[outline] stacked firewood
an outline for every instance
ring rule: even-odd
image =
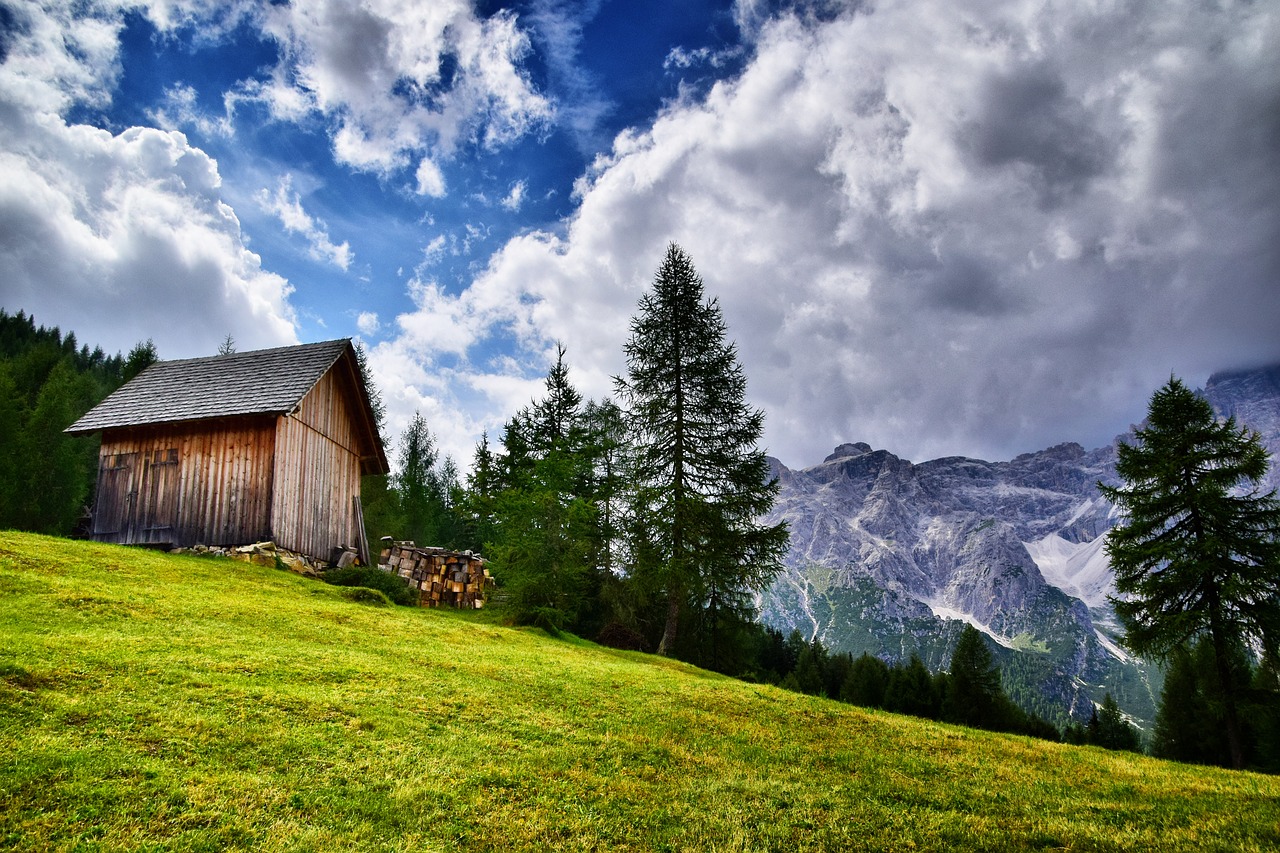
[[[483,559],[470,551],[459,552],[435,547],[418,547],[412,542],[399,542],[384,539],[378,567],[406,579],[411,588],[420,590],[420,605],[426,607],[449,605],[460,608],[477,609],[483,607],[488,589],[495,584]]]

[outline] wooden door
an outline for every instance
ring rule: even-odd
[[[140,481],[132,541],[143,543],[166,543],[175,544],[175,527],[178,517],[180,469],[177,448],[154,451],[144,454],[142,475]]]
[[[93,538],[98,541],[128,544],[141,543],[175,543],[175,527],[178,517],[180,489],[180,468],[178,452],[176,448],[155,451],[108,454],[101,457],[94,515]]]
[[[101,457],[94,511],[93,538],[98,541],[115,542],[127,542],[132,521],[136,514],[137,491],[134,482],[139,454],[134,452],[105,455]]]

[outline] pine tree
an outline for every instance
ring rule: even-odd
[[[828,654],[817,638],[813,638],[809,643],[805,644],[799,653],[794,673],[799,691],[811,695],[824,695],[826,688],[825,672],[828,662]]]
[[[493,545],[487,545],[499,582],[505,586],[519,621],[541,625],[551,631],[579,630],[579,618],[591,601],[591,570],[596,550],[596,512],[589,493],[591,461],[585,450],[587,439],[580,395],[569,382],[563,347],[557,347],[557,360],[548,373],[544,398],[513,416],[502,434],[505,452],[493,465],[496,490],[492,503],[497,520]]]
[[[404,536],[404,521],[400,513],[398,499],[389,474],[368,474],[361,477],[361,501],[367,540],[376,550],[377,544],[383,536]],[[356,360],[374,419],[374,426],[381,442],[386,435],[386,408],[379,388],[373,377],[365,347],[362,343],[356,342],[355,349]]]
[[[471,467],[466,476],[466,481],[458,503],[458,513],[463,547],[476,551],[486,550],[489,544],[496,541],[497,523],[495,512],[495,499],[497,492],[497,475],[495,457],[490,447],[488,433],[484,431],[474,452]]]
[[[625,559],[623,533],[625,513],[624,503],[628,478],[628,464],[625,425],[621,409],[610,399],[599,402],[589,401],[584,411],[588,434],[588,454],[592,462],[592,498],[597,510],[598,522],[598,551],[594,563],[606,577],[616,577]]]
[[[1136,652],[1163,661],[1192,639],[1205,636],[1212,645],[1225,726],[1234,768],[1243,766],[1245,749],[1238,706],[1247,685],[1234,682],[1230,655],[1234,646],[1254,641],[1273,654],[1280,639],[1280,505],[1273,492],[1262,494],[1256,485],[1267,472],[1268,458],[1259,436],[1231,419],[1217,421],[1209,404],[1174,377],[1151,397],[1147,426],[1136,433],[1138,444],[1119,444],[1116,470],[1124,485],[1098,488],[1124,513],[1125,521],[1108,532],[1106,547],[1119,596],[1112,601],[1126,629],[1125,643]]]
[[[1169,657],[1169,664],[1165,672],[1160,704],[1156,715],[1152,740],[1152,753],[1158,757],[1190,763],[1218,763],[1210,755],[1217,751],[1207,746],[1206,741],[1220,728],[1213,725],[1206,696],[1197,671],[1194,651],[1179,646]]]
[[[152,340],[148,339],[144,342],[140,342],[133,347],[124,363],[122,379],[127,382],[158,360],[158,352]]]
[[[20,475],[23,470],[20,443],[24,425],[28,415],[25,401],[12,377],[8,364],[0,360],[0,529],[20,527],[19,512],[25,498],[25,486]]]
[[[401,438],[398,471],[393,479],[393,487],[397,493],[400,518],[405,536],[422,546],[454,547],[453,537],[456,530],[450,505],[451,476],[452,465],[440,461],[435,439],[421,414],[416,412]]]
[[[890,676],[889,667],[880,659],[864,653],[854,662],[840,694],[840,700],[865,707],[876,708],[885,707],[885,696]]]
[[[86,397],[86,379],[76,373],[70,358],[65,358],[56,365],[40,388],[36,401],[19,439],[19,480],[24,491],[18,509],[18,526],[24,529],[54,534],[70,534],[81,515],[87,501],[96,452],[96,443],[89,439],[68,437],[61,432],[93,404]]]
[[[1123,717],[1118,705],[1109,692],[1104,697],[1101,707],[1096,710],[1097,725],[1092,742],[1096,745],[1113,750],[1139,751],[1140,745],[1140,737],[1137,730]]]
[[[1232,766],[1233,760],[1225,723],[1223,698],[1219,686],[1213,644],[1207,637],[1172,652],[1166,672],[1152,740],[1152,753],[1160,757],[1191,763],[1225,766]],[[1247,652],[1236,645],[1230,652],[1231,683],[1249,685],[1252,680]],[[1242,739],[1248,745],[1250,725],[1265,718],[1267,708],[1253,708],[1246,698],[1242,718]]]
[[[545,382],[546,391],[542,399],[536,402],[529,411],[531,452],[539,458],[545,458],[554,452],[577,451],[585,442],[585,426],[582,415],[583,398],[568,379],[568,366],[565,361],[566,350],[562,344],[557,343],[556,360],[548,372]]]
[[[943,703],[943,718],[948,721],[981,728],[999,728],[998,712],[1002,695],[999,670],[994,666],[992,655],[982,634],[971,625],[966,624],[957,643],[951,659],[947,692]]]
[[[756,521],[771,507],[779,486],[770,478],[767,460],[758,446],[763,427],[763,413],[745,403],[746,380],[716,301],[704,301],[703,284],[687,254],[672,243],[655,276],[653,288],[642,297],[624,349],[628,377],[615,379],[618,398],[626,414],[635,454],[635,534],[645,543],[652,560],[637,559],[634,571],[666,603],[658,654],[671,655],[675,648],[682,609],[692,606],[712,610],[711,625],[716,624],[716,611],[742,612],[750,608],[749,592],[766,588],[779,571],[788,536],[784,524],[765,526]]]
[[[1263,772],[1280,773],[1280,676],[1275,659],[1265,656],[1255,671],[1252,684],[1252,688],[1256,710],[1251,717],[1255,746],[1254,765]]]
[[[908,663],[895,665],[890,671],[884,698],[884,710],[931,719],[938,719],[940,715],[940,703],[938,685],[918,655],[913,652]]]

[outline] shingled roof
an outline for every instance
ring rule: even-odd
[[[351,345],[349,338],[331,341],[191,359],[155,362],[66,429],[67,433],[78,434],[108,429],[248,415],[280,415],[290,413]],[[367,398],[361,404],[368,408]]]

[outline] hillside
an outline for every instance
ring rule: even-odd
[[[217,559],[177,556],[0,532],[0,848],[11,850],[583,850],[1132,849],[1261,850],[1280,846],[1280,779],[1170,764],[1140,757],[983,733],[860,709],[716,676],[669,661],[495,625],[492,616],[378,607],[349,600],[350,592],[280,571]]]

